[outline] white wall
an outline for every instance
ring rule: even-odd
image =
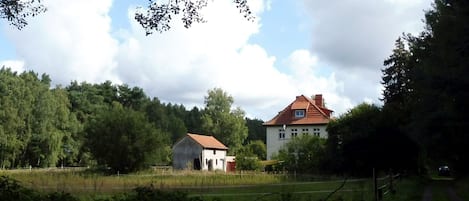
[[[266,129],[266,133],[267,155],[267,160],[272,159],[272,156],[278,152],[286,143],[292,139],[292,133],[297,133],[297,136],[301,136],[304,133],[308,133],[308,135],[314,135],[315,133],[319,133],[319,137],[323,138],[327,138],[326,124],[321,125],[298,125],[286,126],[285,133],[285,138],[279,138],[279,129],[283,129],[283,126],[268,126]],[[308,131],[303,131],[303,129],[308,129]],[[292,131],[292,129],[296,129],[296,131]],[[320,130],[314,130],[318,128]]]
[[[226,150],[218,150],[208,149],[204,149],[202,152],[202,170],[209,170],[209,161],[212,160],[213,170],[221,170],[225,171],[226,169]],[[215,155],[214,153],[215,150]]]

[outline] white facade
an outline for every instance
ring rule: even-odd
[[[173,169],[183,169],[206,170],[221,170],[226,171],[226,154],[228,148],[211,136],[207,136],[190,134],[180,140],[174,145],[172,150],[173,156]]]
[[[273,155],[276,155],[279,150],[294,137],[304,135],[309,135],[318,136],[321,138],[327,138],[328,135],[326,130],[327,124],[319,124],[317,125],[298,125],[284,126],[270,126],[266,127],[266,133],[267,155],[267,160],[271,160]]]
[[[206,149],[205,148],[202,152],[201,169],[204,170],[221,170],[226,171],[226,150]]]

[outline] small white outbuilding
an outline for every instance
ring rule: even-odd
[[[218,140],[212,136],[194,134],[188,133],[187,135],[175,143],[172,149],[173,155],[173,169],[183,169],[206,170],[219,170],[226,171],[227,165],[226,159],[226,155],[228,148]]]

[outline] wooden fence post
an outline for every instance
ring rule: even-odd
[[[394,194],[393,179],[394,176],[392,170],[390,170],[390,185],[389,190],[391,194]]]
[[[379,201],[378,198],[378,188],[377,177],[376,172],[374,167],[373,169],[373,182],[374,188],[373,186],[374,197],[374,201]]]

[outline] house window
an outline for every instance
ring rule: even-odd
[[[297,118],[301,118],[305,116],[305,110],[295,110],[295,117]]]
[[[297,136],[298,132],[298,130],[296,129],[291,129],[291,136],[292,138]]]
[[[283,129],[279,129],[279,138],[280,140],[285,139],[285,130]]]
[[[216,155],[216,150],[213,150],[213,154]]]
[[[303,136],[304,135],[308,135],[309,133],[309,129],[307,128],[303,128],[302,131]]]
[[[313,134],[314,136],[318,136],[319,138],[320,134],[320,129],[318,128],[314,128],[313,130]]]

